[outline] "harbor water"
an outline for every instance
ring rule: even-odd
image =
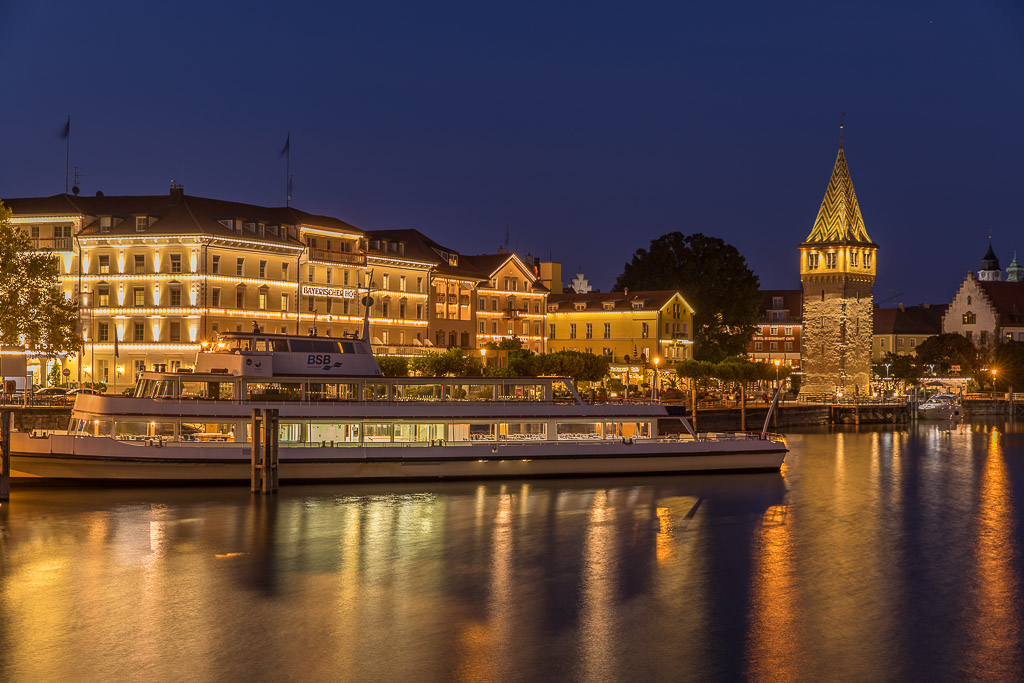
[[[787,434],[791,451],[782,473],[571,480],[285,486],[274,496],[252,496],[246,487],[129,489],[19,488],[0,509],[0,681],[123,680],[524,681],[851,680],[1014,680],[1024,668],[1024,537],[1024,427],[1011,424],[921,424],[809,429]]]

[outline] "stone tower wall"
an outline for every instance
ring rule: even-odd
[[[804,292],[803,301],[802,355],[801,363],[803,374],[800,392],[811,394],[833,394],[840,388],[847,395],[868,395],[871,375],[870,355],[873,330],[873,277],[842,273],[805,275],[802,279]]]

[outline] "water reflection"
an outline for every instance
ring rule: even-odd
[[[115,491],[19,490],[0,516],[0,680],[43,680],[183,677],[205,679],[258,677],[336,680],[778,680],[1002,677],[1024,666],[1021,628],[1020,487],[1024,480],[1024,433],[1014,425],[971,425],[950,430],[924,424],[908,429],[866,427],[792,434],[785,474],[382,486],[287,487],[276,497],[258,498],[236,489]]]

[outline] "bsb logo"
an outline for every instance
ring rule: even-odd
[[[308,365],[331,365],[331,354],[309,354],[307,362]]]

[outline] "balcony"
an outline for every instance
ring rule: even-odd
[[[528,311],[528,309],[523,309],[505,308],[502,313],[502,319],[520,319],[522,315]]]
[[[32,246],[32,250],[49,251],[72,251],[72,237],[37,237],[35,238],[29,238]]]
[[[316,248],[308,248],[309,260],[322,262],[363,266],[367,263],[365,254],[350,252],[345,252]]]

